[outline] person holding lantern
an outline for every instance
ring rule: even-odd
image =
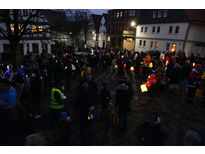
[[[193,99],[194,99],[196,91],[200,84],[202,73],[202,65],[200,64],[196,64],[195,68],[190,72],[188,80],[187,91],[185,98],[185,102],[188,103],[193,103]]]

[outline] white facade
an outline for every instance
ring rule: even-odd
[[[98,46],[101,48],[105,47],[104,48],[106,47],[106,28],[104,15],[101,20],[99,32],[99,36],[98,40],[99,42]]]
[[[191,54],[192,53],[196,54],[200,51],[201,55],[205,55],[205,47],[202,47],[196,46],[196,43],[203,42],[205,41],[205,26],[201,24],[179,23],[163,23],[159,24],[154,24],[138,25],[136,28],[136,35],[135,50],[140,52],[151,51],[168,51],[172,50],[174,43],[176,46],[176,50],[175,48],[175,52],[184,51],[187,56]],[[170,34],[170,27],[172,27],[172,31]],[[153,31],[153,27],[155,27],[154,33]],[[158,27],[160,26],[159,31],[158,33]],[[178,30],[176,30],[177,28],[178,26]]]
[[[149,51],[157,50],[160,51],[166,51],[171,50],[174,44],[176,45],[176,51],[182,51],[183,49],[183,45],[186,35],[187,30],[189,25],[188,23],[164,23],[160,24],[154,24],[138,25],[136,28],[136,35],[135,50],[138,51],[144,51],[142,52]]]
[[[23,45],[23,52],[24,56],[27,52],[31,52],[35,50],[36,50],[36,52],[40,54],[44,48],[46,49],[48,53],[51,53],[51,44],[55,44],[53,40],[52,42],[50,39],[51,36],[50,35],[49,25],[44,24],[40,25],[31,24],[26,27],[32,30],[32,32],[38,29],[35,29],[36,26],[38,26],[38,28],[42,28],[43,30],[47,29],[47,32],[43,34],[44,33],[36,34],[34,33],[30,35],[24,35],[19,43]],[[1,34],[0,45],[0,53],[6,52],[4,48],[4,46],[5,46],[9,45],[9,41],[4,39],[3,38]],[[48,22],[46,18],[41,14],[40,15],[32,20],[33,21],[38,23],[43,22],[45,23]],[[21,14],[23,15],[23,19],[25,20],[29,17],[28,15],[28,11],[30,10],[21,10]],[[0,27],[5,30],[6,30],[6,28],[5,23],[0,23]],[[21,26],[20,24],[19,26]],[[11,28],[12,30],[12,27]]]

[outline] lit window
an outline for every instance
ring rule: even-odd
[[[110,36],[108,36],[107,39],[108,42],[110,42]]]
[[[158,18],[161,18],[162,16],[162,10],[159,10],[158,13]]]
[[[141,27],[141,32],[143,32],[143,27]]]
[[[153,46],[153,41],[150,41],[150,48],[154,47]]]
[[[147,32],[148,28],[149,27],[145,27],[145,32]]]
[[[179,33],[179,26],[176,26],[175,33]]]
[[[146,46],[146,40],[144,40],[143,45],[144,46]]]
[[[43,30],[43,26],[38,26],[39,33],[40,32],[44,31]]]
[[[170,48],[170,43],[167,43],[166,50],[169,50]]]
[[[121,10],[120,15],[121,18],[123,14],[123,13]]]
[[[158,48],[158,42],[156,40],[155,44],[155,48]]]
[[[153,15],[152,18],[156,18],[157,12],[158,11],[153,11]]]
[[[23,26],[24,25],[18,25],[19,31],[23,32],[23,28],[22,30]]]
[[[142,40],[139,41],[139,46],[143,45],[142,44]]]
[[[33,25],[32,28],[32,32],[37,32],[37,27]]]
[[[170,26],[169,29],[169,33],[172,33],[173,27],[174,26]]]
[[[167,17],[167,14],[168,10],[164,10],[163,15],[163,17]]]
[[[10,27],[13,32],[14,30],[14,24],[10,24]]]
[[[154,34],[155,30],[155,26],[154,25],[152,31]]]
[[[119,18],[119,12],[117,12],[117,18]]]
[[[161,32],[160,31],[160,26],[158,26],[157,29],[157,33]]]

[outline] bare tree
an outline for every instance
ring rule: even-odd
[[[21,40],[25,37],[35,33],[42,33],[42,30],[44,33],[48,30],[44,29],[44,30],[38,28],[38,26],[34,27],[37,28],[32,33],[32,29],[31,25],[36,25],[41,18],[42,18],[40,15],[40,10],[34,9],[29,9],[26,15],[22,13],[22,10],[16,9],[6,9],[1,11],[0,17],[1,19],[0,33],[3,37],[3,39],[8,40],[10,44],[10,52],[12,56],[12,61],[11,61],[16,67],[18,63],[18,54],[20,51],[20,46],[19,44]]]

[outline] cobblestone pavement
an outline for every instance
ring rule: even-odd
[[[184,135],[186,131],[191,130],[195,130],[201,135],[202,139],[205,138],[205,105],[200,103],[200,90],[198,90],[196,98],[194,104],[185,104],[183,101],[183,95],[182,91],[178,90],[174,93],[170,93],[166,91],[161,91],[157,89],[153,91],[152,96],[148,96],[148,95],[140,92],[140,85],[145,79],[139,75],[129,74],[132,85],[135,91],[135,95],[131,104],[131,110],[128,116],[128,127],[126,131],[119,130],[116,122],[113,126],[109,134],[107,136],[104,131],[105,127],[105,122],[99,117],[100,109],[99,104],[96,109],[96,118],[94,122],[93,129],[93,141],[92,145],[96,145],[101,146],[101,145],[114,146],[132,146],[137,145],[137,140],[136,129],[144,122],[145,122],[147,117],[150,112],[156,111],[160,114],[161,120],[162,128],[165,132],[164,145],[169,146],[175,146],[182,145]],[[115,73],[108,73],[104,72],[96,77],[95,80],[100,88],[104,81],[109,81],[112,92],[113,100],[114,104],[114,100],[115,88],[120,79],[120,77]],[[72,128],[72,134],[73,136],[71,140],[70,145],[79,145],[78,134],[77,129],[77,125],[74,121]],[[203,141],[203,145],[205,144],[204,140]]]

